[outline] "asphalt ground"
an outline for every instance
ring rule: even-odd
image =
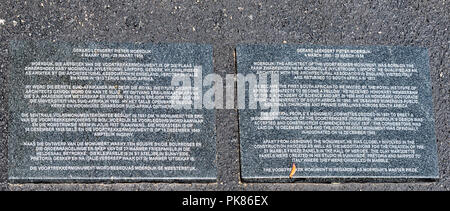
[[[449,84],[450,2],[442,0],[422,1],[405,1],[401,0],[381,1],[358,0],[352,1],[324,1],[318,0],[302,1],[260,0],[224,1],[159,1],[137,0],[108,1],[104,0],[92,1],[22,1],[1,0],[0,5],[0,68],[1,72],[0,87],[0,128],[1,133],[0,150],[0,190],[257,190],[450,190],[450,151],[449,102],[450,88]],[[8,51],[8,43],[10,39],[68,41],[77,42],[92,41],[99,42],[178,43],[183,42],[212,44],[214,48],[214,69],[217,74],[223,75],[236,72],[233,53],[236,44],[243,43],[267,44],[280,43],[331,45],[386,45],[419,46],[428,48],[430,55],[430,62],[440,173],[441,178],[435,182],[391,183],[353,183],[327,184],[305,183],[241,183],[239,177],[238,115],[236,110],[217,110],[217,138],[218,182],[209,184],[201,183],[142,183],[96,184],[69,183],[55,184],[7,184],[7,98],[6,79],[11,58]]]

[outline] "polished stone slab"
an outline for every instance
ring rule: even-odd
[[[174,85],[172,79],[176,76],[184,76],[191,80],[213,72],[212,59],[212,47],[208,45],[186,44],[132,44],[110,43],[73,43],[38,41],[11,41],[10,50],[13,61],[8,73],[9,101],[9,173],[8,180],[15,182],[64,182],[68,181],[83,182],[112,181],[132,182],[139,181],[215,181],[217,173],[216,166],[216,139],[214,111],[192,106],[192,98],[188,98],[188,106],[183,109],[171,107],[172,98],[182,88],[178,80]],[[201,89],[192,92],[190,96],[203,94]]]
[[[268,75],[279,80],[278,86],[271,86],[274,94],[266,100],[278,99],[279,113],[271,107],[246,108],[239,110],[241,169],[241,178],[245,181],[301,181],[372,180],[385,181],[398,180],[435,179],[439,178],[430,75],[427,49],[417,47],[284,45],[261,45],[241,44],[236,49],[237,72],[243,76],[254,75],[261,81],[262,75]],[[268,84],[275,85],[276,79],[272,82],[268,79]],[[247,95],[246,104],[250,101]]]

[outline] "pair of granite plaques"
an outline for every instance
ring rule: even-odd
[[[223,108],[211,106],[211,98],[215,106],[222,98],[221,89],[216,88],[222,80],[212,69],[212,46],[189,44],[140,44],[70,43],[12,41],[10,46],[13,63],[8,73],[9,101],[9,180],[16,182],[65,181],[215,181],[217,175],[215,109]],[[241,175],[243,181],[289,181],[312,178],[379,178],[383,179],[400,178],[437,179],[438,173],[427,49],[408,47],[345,47],[290,45],[239,45],[236,49],[237,71],[237,93],[225,94],[238,98]]]

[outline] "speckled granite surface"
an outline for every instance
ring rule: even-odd
[[[13,40],[10,47],[14,62],[8,74],[9,96],[8,146],[9,152],[9,182],[62,182],[155,181],[197,181],[216,181],[216,154],[215,117],[213,109],[167,109],[158,107],[158,101],[165,90],[160,87],[170,87],[172,78],[163,75],[178,72],[188,75],[190,71],[201,70],[200,75],[212,74],[212,48],[208,45],[182,44],[145,44],[137,45],[129,44],[95,43],[30,42]],[[65,73],[76,72],[80,68],[100,74],[94,77],[78,77],[78,75],[57,75],[55,70],[62,66],[55,67],[57,62],[69,64],[73,62],[82,65]],[[131,52],[149,52],[144,54],[123,53],[119,54],[79,54],[74,49],[92,50],[97,49],[106,49],[113,52],[127,52],[127,50],[140,50]],[[44,101],[49,94],[53,100],[46,103],[32,103],[26,93],[30,85],[47,87],[31,90]],[[116,67],[112,78],[107,65],[122,64],[136,64],[132,67],[142,72],[133,72],[130,67],[126,72]],[[152,68],[163,71],[154,73],[153,77],[129,77],[122,74],[142,75],[144,65],[157,66],[144,70],[150,73]],[[38,122],[41,117],[30,117],[36,114],[43,114],[42,119],[46,118],[51,125],[41,122],[43,131],[34,133],[32,128],[42,130],[33,126],[33,121]],[[153,107],[138,107],[129,99],[151,102]],[[139,98],[132,92],[150,90],[145,98]],[[87,116],[79,117],[76,124],[70,124],[71,114]],[[42,68],[50,71],[24,71],[29,67]],[[48,62],[50,66],[31,66],[37,62]],[[58,120],[54,114],[68,114],[67,118]],[[74,87],[79,87],[83,94],[69,94],[74,91]],[[119,115],[124,118],[110,118],[109,114]],[[57,89],[58,93],[54,92],[57,86],[73,88]],[[96,94],[89,87],[94,87],[101,94]],[[36,72],[40,75],[29,75],[25,72]],[[95,97],[95,101],[87,101],[89,96]],[[103,114],[102,117],[89,118],[93,115]],[[70,90],[60,99],[63,90]],[[178,132],[192,129],[199,132]],[[206,89],[201,89],[198,94],[202,96]],[[200,120],[188,116],[200,115]],[[96,64],[92,67],[82,66],[86,64]],[[111,87],[106,89],[109,95],[105,94],[103,87]],[[175,132],[163,131],[169,128]],[[105,67],[95,69],[96,65]],[[113,98],[117,101],[104,100]],[[54,130],[48,133],[44,130]],[[192,124],[192,128],[185,125]],[[56,105],[58,101],[63,103]],[[117,57],[106,57],[112,55]],[[46,74],[52,72],[56,74]]]
[[[239,167],[238,118],[236,110],[220,110],[216,111],[217,131],[218,183],[209,184],[180,184],[158,183],[116,184],[40,184],[7,185],[8,190],[450,190],[450,152],[448,116],[449,74],[449,30],[448,26],[449,14],[449,3],[441,0],[422,2],[396,1],[350,1],[346,3],[337,0],[325,1],[188,1],[181,2],[163,1],[152,2],[146,1],[107,1],[59,3],[55,1],[32,2],[5,0],[0,5],[0,11],[4,11],[0,16],[0,67],[2,79],[0,94],[0,128],[1,132],[0,151],[0,184],[6,181],[7,137],[6,97],[8,93],[4,81],[7,75],[11,59],[8,49],[8,42],[12,39],[54,40],[63,41],[127,42],[156,43],[187,42],[213,44],[214,71],[218,74],[235,73],[234,49],[237,44],[242,43],[280,44],[284,43],[328,45],[406,45],[426,47],[430,53],[430,68],[435,116],[438,156],[440,178],[437,182],[427,183],[367,183],[321,184],[302,183],[290,184],[267,183],[247,184],[240,182]]]
[[[240,45],[236,48],[238,73],[245,75],[267,73],[271,71],[279,76],[279,112],[284,113],[276,115],[272,121],[257,120],[265,112],[273,112],[272,109],[261,108],[261,102],[258,109],[243,109],[239,110],[242,179],[246,181],[274,181],[283,180],[287,181],[319,179],[332,181],[336,179],[435,179],[439,177],[437,162],[433,108],[431,94],[431,85],[427,49],[414,47],[360,46],[332,46],[286,45]],[[407,100],[398,99],[406,96],[417,97],[417,103]],[[295,163],[296,168],[290,180],[289,175]],[[417,95],[404,95],[417,91]],[[384,68],[391,65],[398,68]],[[273,100],[270,93],[268,101]],[[342,65],[337,68],[336,63]],[[258,83],[262,83],[260,76]],[[400,72],[401,66],[404,72]],[[392,155],[399,157],[388,157]],[[365,69],[361,68],[362,63]],[[271,85],[271,81],[266,82]]]

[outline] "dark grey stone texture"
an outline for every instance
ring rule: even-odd
[[[201,70],[204,75],[212,73],[212,48],[207,45],[181,44],[135,44],[65,43],[12,41],[10,47],[14,62],[9,71],[9,135],[8,139],[9,159],[9,181],[19,182],[116,181],[128,182],[137,181],[215,181],[217,176],[216,163],[216,143],[214,109],[173,109],[159,103],[161,94],[151,94],[168,92],[164,87],[171,87],[172,77],[161,75],[179,72],[186,74],[191,70]],[[111,78],[109,66],[113,64],[139,65],[133,67],[143,73],[153,73],[152,77],[134,78],[128,76]],[[138,58],[129,53],[111,54],[119,57],[94,56],[90,53],[86,54],[76,53],[74,49],[84,49],[88,51],[126,52],[130,51],[145,52],[141,54],[135,54]],[[197,121],[198,119],[186,116],[181,119],[177,115],[201,115],[202,123],[191,123],[197,132],[171,132],[172,129],[190,130],[184,120]],[[77,71],[78,67],[53,74],[58,68],[77,62],[82,65],[89,64],[93,65],[82,71]],[[74,99],[60,102],[33,103],[31,99],[39,95],[40,99],[48,99],[46,92],[53,99]],[[53,91],[73,90],[76,86],[85,94],[63,94],[72,98],[58,98],[62,95]],[[113,76],[119,76],[123,73],[135,73],[129,70],[125,72],[116,67]],[[88,100],[83,95],[95,100],[87,104],[79,103],[78,99]],[[44,125],[40,115],[49,118],[50,127]],[[46,71],[37,70],[38,75],[31,75],[34,71],[27,71],[27,68],[45,69]],[[139,98],[133,93],[138,91],[147,93],[144,98]],[[87,69],[90,69],[88,77],[76,78]],[[101,95],[107,99],[118,99],[119,104],[102,100]],[[74,122],[70,115],[84,115]],[[33,66],[37,62],[46,62],[45,66]],[[145,103],[127,103],[130,99]],[[76,75],[59,75],[59,73],[70,74],[74,71]],[[67,127],[57,123],[72,123]],[[41,124],[45,126],[33,126],[33,122]],[[144,71],[141,65],[149,65]],[[64,119],[58,116],[68,114]],[[34,91],[29,96],[26,91]],[[39,86],[44,88],[25,88]],[[69,87],[61,89],[56,86]],[[115,115],[123,116],[115,119]],[[152,72],[153,69],[162,72]]]
[[[89,41],[102,42],[123,42],[160,43],[184,42],[213,44],[214,71],[219,74],[235,73],[235,61],[233,55],[236,45],[243,43],[278,43],[333,45],[402,45],[421,46],[429,49],[430,59],[430,68],[435,116],[440,179],[430,183],[365,183],[321,184],[299,183],[291,184],[269,183],[244,183],[240,181],[239,167],[238,116],[235,110],[216,110],[217,128],[217,161],[218,183],[206,184],[137,183],[133,184],[33,184],[9,185],[10,190],[256,190],[446,190],[450,190],[450,141],[448,119],[449,73],[450,65],[448,61],[450,54],[448,43],[450,39],[448,31],[449,3],[438,0],[423,2],[378,0],[373,2],[368,0],[343,2],[338,0],[324,1],[280,1],[276,0],[262,1],[185,1],[181,2],[163,1],[154,2],[146,1],[102,1],[61,3],[56,1],[28,2],[5,0],[0,5],[2,24],[0,22],[0,68],[4,82],[8,72],[8,67],[12,61],[8,48],[9,41],[13,39],[51,40],[81,42]],[[5,83],[1,83],[0,95],[1,105],[1,115],[0,170],[3,181],[6,177],[6,147],[7,135],[6,130],[7,88]]]
[[[338,179],[373,179],[379,181],[390,179],[435,179],[439,178],[430,77],[427,49],[412,47],[390,47],[289,45],[239,45],[236,50],[238,73],[245,76],[252,75],[258,76],[258,83],[262,83],[260,74],[265,73],[272,77],[275,72],[279,78],[279,114],[272,120],[258,120],[264,112],[273,112],[273,108],[261,108],[262,103],[255,109],[249,108],[248,101],[245,109],[239,110],[239,119],[241,154],[241,178],[246,181],[284,181],[321,179],[332,181]],[[289,177],[293,164],[297,165],[295,173]],[[267,101],[273,100],[271,88]],[[268,80],[268,85],[274,85]]]
[[[1,183],[0,186],[0,191],[6,191],[7,189],[7,184],[5,183]]]

